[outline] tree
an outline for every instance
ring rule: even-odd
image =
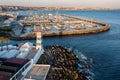
[[[7,51],[8,49],[8,43],[11,41],[7,38],[4,38],[4,42],[7,46]]]
[[[0,41],[1,51],[3,50],[3,46],[2,48],[4,38],[2,37],[0,37]]]

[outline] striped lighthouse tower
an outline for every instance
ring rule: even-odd
[[[42,48],[42,35],[41,30],[37,30],[36,33],[36,48],[37,50]]]

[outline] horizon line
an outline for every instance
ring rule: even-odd
[[[66,7],[62,7],[58,6],[60,7],[56,6],[57,7],[53,6],[46,6],[48,7],[44,6],[29,6],[17,5],[1,5],[0,3],[0,7],[4,6],[13,7],[26,7],[39,8],[43,7],[48,8],[77,8],[82,9],[86,8],[97,9],[120,9],[120,8],[116,8],[104,7],[76,7],[70,6],[72,7],[68,6]]]

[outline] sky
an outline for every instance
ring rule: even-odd
[[[102,8],[120,8],[120,0],[0,0],[0,5],[4,5],[19,6],[25,6],[40,7],[75,7],[90,8],[97,8],[95,7]]]

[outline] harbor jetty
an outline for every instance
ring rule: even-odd
[[[73,51],[70,51],[66,48],[61,46],[55,45],[51,46],[47,46],[43,49],[45,50],[44,55],[43,53],[38,61],[38,64],[44,64],[51,65],[50,69],[46,78],[46,80],[88,80],[88,78],[91,80],[90,78],[91,74],[84,71],[85,70],[87,70],[89,68],[87,63],[82,60],[80,61],[76,55],[75,55]],[[83,71],[79,71],[78,68],[84,69]],[[79,66],[77,65],[81,65],[81,67]]]

